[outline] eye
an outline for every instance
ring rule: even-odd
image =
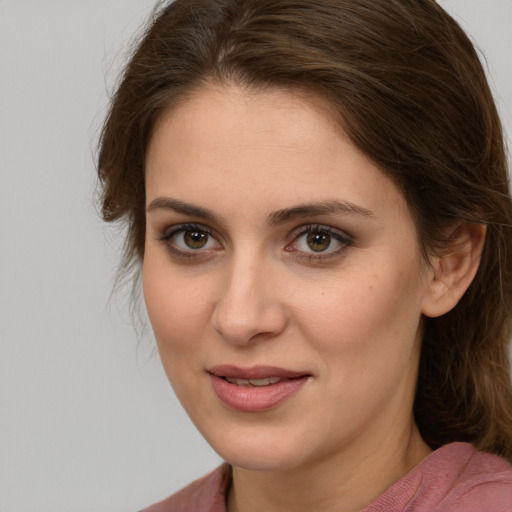
[[[212,245],[212,241],[208,233],[196,229],[194,230],[187,230],[177,233],[171,238],[175,245],[181,249],[186,250],[191,249],[195,250],[200,249],[209,248],[209,245]]]
[[[315,252],[323,252],[329,249],[332,242],[332,238],[330,234],[323,232],[313,232],[307,234],[305,242],[306,242],[308,248]]]
[[[192,256],[192,253],[200,253],[212,250],[216,250],[221,247],[209,230],[202,226],[190,225],[179,225],[169,229],[164,233],[160,239],[165,242],[169,250],[174,254]]]
[[[288,246],[287,250],[292,251],[297,251],[301,253],[305,253],[308,257],[320,257],[334,255],[339,253],[352,244],[352,240],[349,236],[338,230],[327,226],[312,225],[303,227],[296,236],[293,242]]]

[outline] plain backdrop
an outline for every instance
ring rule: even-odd
[[[219,459],[194,429],[172,393],[157,358],[150,334],[139,341],[134,333],[122,294],[109,300],[121,241],[116,231],[102,225],[95,206],[94,148],[111,89],[125,59],[132,35],[150,13],[154,0],[0,0],[0,487],[0,512],[110,512],[135,511],[160,499],[218,465]],[[512,134],[512,0],[445,0],[441,3],[454,14],[484,53],[488,70],[508,134]]]

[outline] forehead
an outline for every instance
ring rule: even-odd
[[[161,195],[184,195],[190,201],[243,208],[278,209],[289,204],[333,199],[346,200],[370,209],[391,208],[404,215],[406,209],[402,195],[392,181],[367,157],[353,145],[329,112],[329,105],[321,99],[299,92],[276,89],[254,91],[232,86],[200,89],[159,119],[149,146],[146,164],[146,180],[148,200]]]
[[[258,87],[242,86],[229,83],[208,85],[193,90],[182,98],[176,105],[164,111],[157,121],[150,144],[150,151],[155,138],[162,127],[171,124],[184,136],[192,135],[198,142],[202,136],[207,146],[224,142],[232,144],[247,142],[253,146],[259,143],[259,134],[263,138],[272,132],[276,144],[304,144],[310,137],[311,132],[321,127],[327,135],[335,135],[345,138],[346,134],[336,120],[335,111],[326,99],[307,90],[298,88]],[[212,136],[212,127],[215,132],[215,140]],[[233,137],[235,133],[238,140]]]

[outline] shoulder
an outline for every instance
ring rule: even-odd
[[[371,505],[364,512],[380,512],[386,510],[412,512],[512,512],[512,466],[505,460],[494,455],[477,451],[473,446],[467,443],[452,443],[442,447],[435,451],[406,476],[396,483]]]
[[[140,512],[225,512],[226,495],[231,482],[231,469],[228,464],[224,464],[204,477],[193,482],[186,487],[164,500],[145,509]]]
[[[484,510],[488,512],[510,512],[512,508],[512,466],[505,460],[495,455],[478,451],[471,445],[464,443],[454,443],[448,446],[439,461],[441,479],[447,473],[449,485],[440,487],[445,487],[446,496],[441,499],[438,507],[440,511],[454,511],[477,512]],[[434,465],[430,470],[430,479],[432,483],[439,481],[439,476],[433,475]],[[442,468],[447,466],[453,466],[448,471]]]

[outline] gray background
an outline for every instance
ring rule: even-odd
[[[154,4],[153,0],[0,0],[0,349],[0,512],[55,512],[134,511],[164,497],[217,465],[219,460],[186,418],[166,381],[149,335],[138,342],[128,316],[125,297],[118,295],[109,301],[120,244],[119,234],[101,224],[94,206],[95,176],[93,161],[94,145],[107,103],[107,95],[126,56],[127,44]],[[441,3],[451,11],[473,37],[486,56],[491,79],[508,133],[512,134],[512,0],[446,0]]]

